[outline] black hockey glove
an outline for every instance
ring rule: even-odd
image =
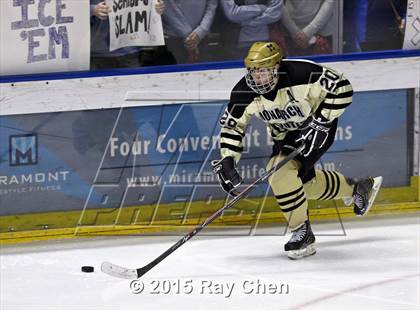
[[[328,120],[322,116],[310,116],[304,123],[301,129],[300,136],[295,141],[300,144],[304,142],[305,147],[301,153],[304,157],[308,157],[311,152],[315,149],[321,148],[325,143],[327,139],[329,130],[332,125],[332,123]]]
[[[217,176],[220,184],[224,191],[229,194],[233,196],[237,195],[236,191],[233,190],[242,183],[242,179],[239,174],[235,168],[235,163],[233,158],[229,156],[224,158],[220,160],[215,160],[211,162],[212,167],[213,171]]]

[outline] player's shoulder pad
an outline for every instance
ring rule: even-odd
[[[230,100],[227,108],[228,112],[235,118],[240,118],[243,114],[246,108],[255,98],[259,96],[259,95],[250,89],[246,82],[245,76],[234,86],[230,96]]]
[[[310,84],[314,83],[319,80],[323,72],[323,66],[314,62],[307,60],[294,59],[292,60],[286,59],[283,60],[279,71],[281,72],[283,71],[287,74],[290,84],[290,86],[306,84]]]

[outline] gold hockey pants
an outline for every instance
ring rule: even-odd
[[[308,219],[308,199],[324,200],[339,199],[345,197],[352,197],[353,186],[348,184],[344,176],[340,173],[336,171],[316,170],[315,177],[304,184],[298,174],[300,166],[299,162],[295,160],[291,160],[284,166],[274,173],[268,180],[277,201],[287,220],[290,229],[295,229],[301,225],[304,221]],[[267,166],[267,170],[284,158],[283,154],[271,158]]]

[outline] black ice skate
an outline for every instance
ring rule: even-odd
[[[383,177],[379,176],[374,178],[368,177],[370,178],[359,180],[349,180],[349,183],[355,185],[352,198],[344,202],[348,205],[354,203],[354,209],[353,207],[354,213],[358,216],[362,216],[366,214],[371,208],[383,181]]]
[[[308,219],[300,227],[292,231],[292,236],[290,240],[285,244],[284,248],[288,253],[288,257],[291,259],[298,259],[315,254],[316,250],[314,245],[315,241],[315,237],[311,229],[310,223]]]

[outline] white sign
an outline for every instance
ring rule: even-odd
[[[0,0],[0,75],[8,75],[85,70],[89,70],[90,46],[90,30],[89,1],[59,0]]]
[[[407,3],[406,26],[405,31],[403,49],[420,49],[420,2],[417,0],[408,0]]]
[[[108,6],[112,9],[109,14],[110,32],[110,51],[112,51],[122,47],[133,46],[153,46],[164,45],[164,38],[161,18],[155,9],[155,4],[153,0],[132,0],[128,1],[116,0],[106,0]]]

